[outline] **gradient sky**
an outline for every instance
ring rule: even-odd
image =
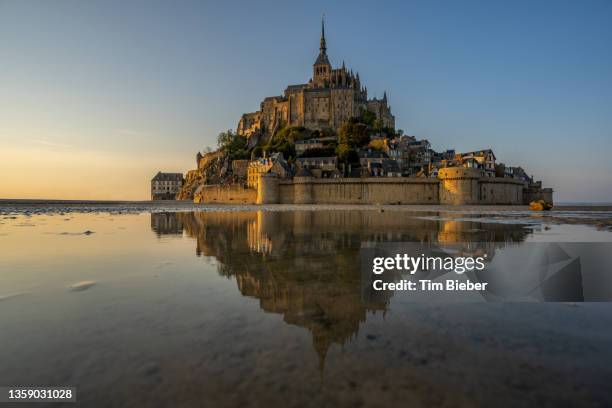
[[[493,147],[499,162],[521,166],[556,190],[556,201],[612,202],[612,1],[404,1],[400,2],[174,1],[62,1],[0,0],[0,198],[133,199],[149,199],[150,179],[158,170],[184,172],[194,167],[196,151],[215,145],[218,132],[236,126],[241,113],[257,110],[262,97],[281,94],[287,84],[307,82],[318,51],[321,13],[325,11],[328,53],[334,67],[345,61],[348,67],[358,71],[371,96],[381,96],[386,89],[398,129],[430,141],[434,149],[455,148],[462,151]]]

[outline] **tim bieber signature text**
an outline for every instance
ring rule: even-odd
[[[448,272],[453,272],[460,275],[470,271],[482,271],[485,267],[486,254],[479,257],[446,257],[434,256],[430,257],[423,254],[414,258],[406,254],[398,254],[393,257],[373,257],[372,272],[376,275],[380,275],[387,271],[405,272],[414,275],[417,271],[429,272],[433,271]],[[404,279],[393,282],[386,282],[381,279],[375,279],[372,284],[374,290],[381,291],[387,290],[412,291],[480,291],[486,289],[488,282],[473,282],[468,279],[463,281],[452,279],[448,279],[440,281],[433,281],[429,279],[420,279],[416,280]]]

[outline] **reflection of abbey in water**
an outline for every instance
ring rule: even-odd
[[[218,270],[221,275],[234,278],[242,295],[259,299],[259,305],[264,311],[281,314],[286,323],[306,328],[312,335],[314,347],[322,364],[328,350],[333,344],[343,345],[357,334],[361,323],[365,321],[368,313],[384,312],[389,308],[390,292],[377,292],[366,296],[362,295],[359,252],[363,244],[374,242],[399,242],[448,243],[473,241],[490,242],[487,252],[492,255],[497,247],[509,242],[521,242],[529,232],[520,225],[488,224],[485,231],[479,223],[419,219],[394,211],[380,213],[372,211],[311,211],[279,212],[258,211],[254,212],[212,212],[151,214],[151,227],[158,234],[176,234],[178,226],[182,226],[186,235],[196,239],[196,255],[213,256],[219,263]]]

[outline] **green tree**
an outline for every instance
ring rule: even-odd
[[[346,143],[341,143],[337,145],[336,149],[336,153],[340,162],[345,162],[346,164],[349,154],[351,150],[350,146]]]
[[[310,138],[311,133],[304,127],[299,127],[292,126],[288,127],[285,127],[276,132],[273,138],[273,144],[279,144],[288,141],[294,143],[297,141],[306,139]]]
[[[340,163],[351,164],[359,164],[359,157],[357,151],[346,144],[340,143],[336,148],[336,152],[338,159]]]
[[[497,163],[499,164],[495,164],[495,177],[499,177],[501,178],[505,177],[505,169],[506,167],[504,163]]]
[[[300,157],[306,158],[311,157],[327,157],[332,156],[336,153],[334,148],[323,147],[325,148],[314,148],[306,150]]]
[[[288,134],[287,138],[290,142],[294,143],[297,141],[308,139],[310,136],[310,132],[304,127],[291,127]]]
[[[240,160],[244,159],[248,159],[250,158],[250,154],[248,150],[244,149],[239,149],[232,152],[231,157],[233,159]]]
[[[227,154],[232,158],[244,157],[244,156],[248,157],[247,141],[246,137],[240,136],[234,133],[230,129],[225,132],[221,132],[218,136],[217,141],[219,150]]]
[[[358,121],[365,124],[369,126],[374,126],[374,123],[376,119],[376,115],[374,113],[364,109],[362,109],[359,116]]]
[[[339,144],[346,144],[353,148],[362,147],[368,144],[370,140],[370,133],[369,129],[367,125],[363,123],[346,122],[340,127],[338,134],[338,140]]]
[[[390,127],[382,127],[380,131],[383,134],[387,137],[390,138],[392,138],[398,135],[394,128]]]
[[[284,127],[275,133],[267,145],[262,148],[267,153],[281,152],[285,158],[288,160],[296,157],[295,146],[295,142],[301,140],[308,139],[311,135],[310,131],[303,127]]]
[[[290,160],[296,157],[296,153],[294,144],[290,142],[287,142],[280,146],[278,151],[282,153],[284,158],[287,160]]]
[[[254,147],[251,153],[251,160],[254,160],[263,156],[263,149],[261,146],[258,146]]]
[[[376,119],[375,119],[373,124],[372,126],[375,132],[382,132],[383,130],[384,125],[382,119],[378,118]]]
[[[331,137],[336,136],[336,131],[335,133],[334,129],[326,127],[327,128],[323,128],[320,132],[320,137]]]
[[[225,131],[227,132],[220,132],[217,138],[217,143],[218,147],[220,150],[224,150],[228,149],[232,142],[234,138],[234,133],[230,130]]]
[[[369,143],[369,147],[375,150],[381,151],[384,150],[385,146],[385,144],[384,140],[380,139],[375,139],[377,140],[373,140]]]

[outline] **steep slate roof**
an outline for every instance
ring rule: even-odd
[[[308,84],[298,84],[294,85],[288,85],[285,91],[286,92],[290,93],[294,91],[298,91],[300,90],[308,87]]]
[[[160,170],[153,178],[151,181],[182,181],[183,177],[182,173],[162,173]]]
[[[283,170],[289,174],[291,174],[291,169],[289,165],[285,160],[281,158],[280,160],[275,160],[272,168],[271,169],[276,165],[281,167]]]
[[[328,55],[324,53],[320,53],[317,58],[314,64],[315,65],[331,65],[327,56]]]
[[[490,149],[485,149],[474,151],[462,153],[461,154],[462,157],[471,156],[484,156],[489,153],[492,154],[494,159],[496,159],[495,155],[492,150],[492,149],[488,148]]]

